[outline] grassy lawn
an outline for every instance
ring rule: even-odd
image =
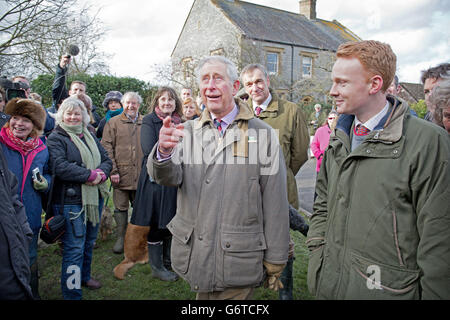
[[[113,254],[112,249],[115,240],[115,234],[109,236],[107,240],[103,241],[99,239],[97,243],[99,247],[93,250],[92,277],[102,282],[102,288],[95,290],[89,290],[83,287],[83,300],[195,300],[195,293],[191,292],[188,284],[181,279],[171,283],[152,278],[150,264],[136,265],[128,272],[125,280],[118,280],[113,275],[113,268],[122,261],[123,255]],[[57,244],[49,245],[41,243],[38,252],[38,260],[40,273],[39,288],[42,300],[62,300],[60,281],[62,259]],[[306,300],[313,299],[307,290],[306,279],[308,260],[308,250],[304,243],[305,237],[298,232],[290,231],[295,243],[294,280],[294,289],[293,294],[295,300]],[[254,300],[278,300],[278,293],[259,287],[254,294]]]

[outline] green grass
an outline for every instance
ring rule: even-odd
[[[150,264],[136,265],[127,273],[125,280],[118,280],[113,275],[113,268],[122,261],[123,255],[114,254],[112,250],[115,240],[115,235],[111,234],[106,241],[97,240],[98,248],[94,249],[91,276],[102,283],[102,288],[95,290],[83,289],[83,300],[195,300],[195,293],[190,291],[189,285],[181,278],[175,282],[164,282],[152,277]],[[41,243],[38,252],[38,261],[40,274],[39,285],[40,296],[44,300],[62,300],[60,280],[62,258],[59,252],[58,244],[48,245]],[[294,280],[294,286],[293,295],[295,300],[308,300],[313,298],[307,290],[306,279],[308,260],[308,250],[304,243],[305,237],[298,232],[291,231],[291,235],[295,243]],[[258,288],[255,292],[253,299],[258,300],[278,300],[278,293],[268,289]]]

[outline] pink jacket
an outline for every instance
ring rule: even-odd
[[[316,158],[317,158],[316,171],[319,172],[324,152],[327,147],[328,146],[331,132],[331,130],[328,125],[329,124],[326,124],[317,129],[317,130],[310,145],[311,150]]]

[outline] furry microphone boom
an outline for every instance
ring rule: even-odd
[[[78,46],[74,45],[69,45],[68,48],[69,56],[75,56],[79,54],[79,50],[80,51]]]

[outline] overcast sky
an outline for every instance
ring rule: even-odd
[[[317,17],[326,20],[337,20],[364,40],[373,39],[389,43],[397,56],[397,73],[403,82],[420,82],[420,71],[443,62],[450,62],[450,0],[317,0]],[[129,76],[154,83],[154,76],[151,71],[152,65],[167,63],[194,0],[95,0],[91,0],[96,8],[101,7],[99,18],[109,30],[108,34],[101,46],[104,51],[114,55],[109,64],[111,73],[117,76]],[[299,12],[299,2],[295,0],[254,0],[249,2],[293,12]]]

